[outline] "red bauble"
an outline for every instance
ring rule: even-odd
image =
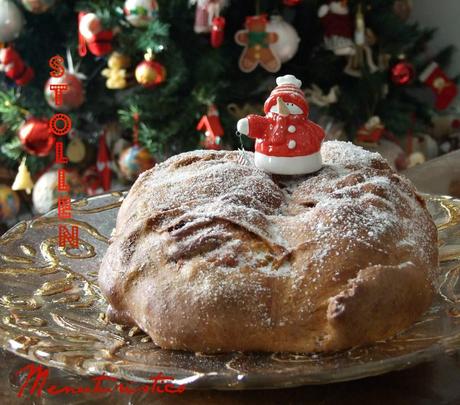
[[[415,70],[412,64],[411,64],[406,61],[399,62],[391,68],[391,78],[393,82],[397,85],[402,86],[409,84],[414,79],[415,75]]]
[[[303,0],[283,0],[283,5],[290,7],[293,7],[298,5],[302,3]]]
[[[41,118],[30,118],[23,123],[19,130],[18,135],[23,148],[30,154],[42,157],[48,155],[53,148],[55,141],[55,137],[49,132],[48,120]]]
[[[156,86],[162,83],[166,80],[166,71],[163,65],[155,61],[151,60],[145,60],[138,64],[135,71],[135,76],[138,83],[144,87],[151,88]]]
[[[83,85],[81,79],[76,75],[66,71],[62,77],[56,78],[51,77],[45,84],[45,97],[49,105],[53,108],[62,111],[70,111],[79,108],[83,103],[85,99]],[[55,100],[55,91],[50,90],[50,84],[68,84],[68,89],[62,93],[62,105],[56,105]]]

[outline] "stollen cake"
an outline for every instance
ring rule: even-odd
[[[118,322],[137,324],[159,347],[210,353],[224,351],[269,351],[302,352],[335,351],[388,338],[410,326],[427,310],[432,300],[438,267],[437,232],[423,200],[409,181],[394,172],[379,154],[369,152],[350,143],[331,141],[322,145],[324,166],[318,173],[302,176],[273,176],[253,166],[253,155],[247,151],[244,160],[237,151],[194,151],[175,156],[141,175],[131,189],[119,211],[115,230],[99,273],[100,287],[109,304],[109,315]]]

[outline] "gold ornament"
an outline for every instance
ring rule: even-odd
[[[164,66],[154,60],[154,56],[150,48],[144,56],[145,60],[138,64],[135,71],[135,77],[138,83],[144,87],[151,88],[156,86],[162,83],[166,80],[166,71]]]
[[[34,185],[29,171],[26,165],[26,158],[23,159],[18,169],[18,172],[12,186],[12,190],[16,191],[25,190],[27,194],[30,194],[32,190]]]
[[[67,157],[68,157],[70,162],[75,163],[80,163],[85,157],[86,153],[86,149],[85,145],[80,138],[76,137],[70,141],[70,142],[67,147],[66,152]]]
[[[314,83],[310,88],[306,88],[304,91],[305,94],[309,103],[322,107],[325,107],[337,103],[339,94],[340,93],[339,86],[333,86],[330,90],[328,94],[325,94],[321,88]]]
[[[345,73],[351,76],[358,77],[362,77],[362,68],[366,62],[370,72],[374,73],[379,70],[373,59],[371,46],[375,45],[377,38],[371,29],[367,28],[366,29],[364,16],[361,5],[359,5],[355,21],[355,53],[349,56],[347,65],[344,70]]]
[[[156,71],[150,67],[150,66],[144,63],[142,63],[136,70],[135,77],[136,75],[136,80],[143,86],[147,85],[152,82],[156,79],[157,75]]]

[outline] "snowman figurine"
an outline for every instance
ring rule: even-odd
[[[273,174],[288,175],[297,175],[313,173],[321,169],[322,165],[321,150],[321,144],[325,137],[323,129],[308,119],[309,108],[304,94],[301,89],[302,82],[292,75],[287,75],[276,79],[277,86],[272,92],[264,105],[265,116],[251,115],[239,120],[237,124],[238,132],[256,140],[254,158],[256,167]]]

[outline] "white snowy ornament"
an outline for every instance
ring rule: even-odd
[[[124,11],[126,19],[132,26],[139,28],[146,27],[150,22],[158,17],[158,12],[159,8],[158,4],[156,0],[126,0],[124,6]]]
[[[19,9],[13,1],[7,0],[0,0],[0,42],[10,42],[18,38],[23,28],[25,21],[23,15]]]
[[[43,214],[47,212],[56,206],[59,196],[63,197],[67,195],[67,193],[58,191],[58,170],[51,170],[44,173],[37,181],[33,189],[32,198],[34,208],[38,213]],[[75,171],[66,171],[65,178],[65,182],[70,186],[70,198],[80,198],[85,196],[83,182],[81,176]]]
[[[264,107],[265,116],[251,115],[238,121],[237,128],[238,132],[256,140],[255,147],[254,162],[257,167],[270,173],[284,175],[298,175],[312,173],[322,168],[321,145],[325,137],[323,129],[308,119],[309,107],[304,94],[301,89],[302,82],[292,75],[287,75],[276,79],[277,86],[266,101]]]
[[[294,27],[286,21],[279,15],[272,15],[268,23],[267,28],[267,32],[274,32],[278,34],[278,40],[270,46],[282,63],[284,63],[292,59],[295,55],[297,53],[300,41],[300,37]]]

